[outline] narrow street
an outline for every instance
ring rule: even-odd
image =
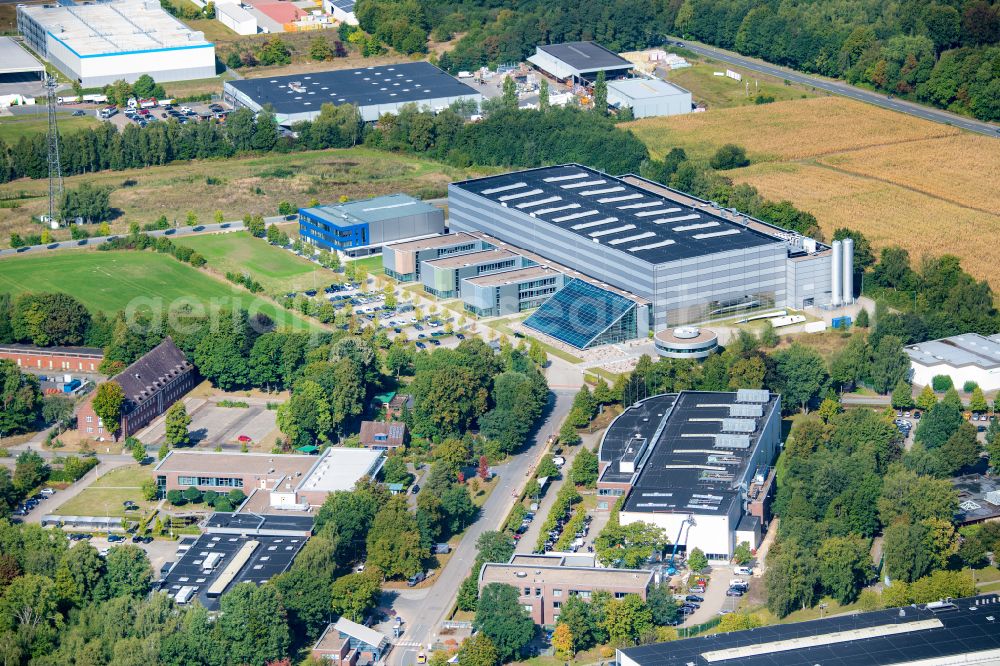
[[[423,648],[435,640],[441,623],[452,609],[460,584],[469,574],[476,555],[475,543],[483,532],[500,528],[528,479],[529,471],[536,466],[545,448],[547,437],[556,431],[570,409],[576,390],[556,389],[547,414],[537,429],[533,440],[527,448],[511,458],[509,462],[494,469],[499,478],[498,484],[482,509],[479,520],[466,531],[448,563],[438,575],[433,586],[425,590],[398,592],[392,602],[392,608],[404,619],[406,630],[399,640],[399,645],[387,657],[388,666],[411,666]]]

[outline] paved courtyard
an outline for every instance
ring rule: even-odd
[[[221,407],[213,400],[206,400],[199,398],[188,398],[184,402],[192,421],[189,430],[193,441],[199,446],[210,448],[221,445],[223,449],[237,449],[240,445],[238,438],[243,435],[247,436],[254,442],[261,442],[276,429],[276,410],[266,409],[266,402],[256,399],[245,399],[249,406],[245,408],[241,407]],[[165,418],[161,416],[138,435],[146,446],[160,446],[165,440]]]

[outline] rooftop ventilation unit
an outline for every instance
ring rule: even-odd
[[[750,445],[750,439],[749,435],[731,434],[716,434],[714,447],[722,449],[749,449]]]
[[[763,404],[769,401],[770,395],[768,391],[764,389],[738,389],[736,399],[737,403],[756,403]]]

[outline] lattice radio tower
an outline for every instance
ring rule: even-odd
[[[47,75],[45,84],[47,93],[47,104],[48,126],[47,134],[49,186],[48,190],[49,200],[49,223],[56,221],[59,204],[63,190],[63,182],[59,146],[59,136],[56,115],[56,81],[54,77]]]

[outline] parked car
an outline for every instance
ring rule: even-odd
[[[741,589],[731,588],[726,591],[726,596],[731,597],[742,597],[744,593]]]
[[[108,543],[114,543],[123,542],[126,540],[123,536],[115,534],[110,534],[107,538]]]
[[[418,572],[412,576],[407,580],[407,585],[410,587],[414,587],[425,579],[426,575],[422,572]]]
[[[683,600],[690,602],[698,602],[700,603],[704,601],[703,597],[696,595],[687,595]]]
[[[411,488],[411,494],[415,495],[418,494],[420,490],[420,486],[417,484],[413,484]]]

